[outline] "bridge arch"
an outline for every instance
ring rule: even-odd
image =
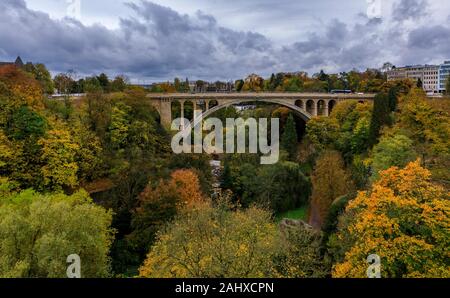
[[[302,109],[306,108],[304,106],[304,101],[302,100],[296,100],[295,103],[295,105],[301,108]]]
[[[224,108],[234,105],[249,102],[255,102],[255,100],[253,99],[239,99],[237,100],[227,101],[224,103],[220,103],[220,101],[218,105],[211,108],[201,114],[200,117],[197,117],[193,120],[191,122],[192,127],[197,126],[201,120],[205,119],[210,116],[214,113]],[[296,113],[301,118],[307,123],[313,116],[305,110],[294,104],[285,101],[274,99],[260,99],[256,101],[263,102],[272,103],[287,107]]]
[[[332,99],[333,100],[329,100],[328,104],[327,102],[328,106],[328,112],[330,115],[336,105],[337,104],[336,100]]]
[[[317,101],[316,112],[317,110],[317,115],[322,116],[322,115],[326,115],[327,113],[326,109],[328,108],[327,103],[325,102],[326,101],[321,99]]]

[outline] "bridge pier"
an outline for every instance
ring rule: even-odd
[[[318,103],[317,101],[313,101],[312,112],[312,114],[314,117],[318,116]]]

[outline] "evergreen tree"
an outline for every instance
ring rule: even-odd
[[[389,107],[391,112],[395,112],[397,110],[398,98],[398,87],[393,87],[389,89],[389,95],[388,93],[389,103]]]
[[[290,114],[287,120],[287,121],[281,140],[281,148],[285,150],[289,155],[289,160],[294,160],[296,159],[298,143],[297,145],[297,135],[295,123],[294,118],[292,114]]]
[[[390,102],[387,93],[380,93],[375,96],[374,102],[374,106],[370,125],[369,144],[371,145],[375,145],[379,137],[381,128],[385,125],[391,125],[391,120],[390,115],[391,111],[390,106]]]
[[[449,95],[450,95],[450,75],[447,79],[446,86],[446,94]]]
[[[419,78],[417,82],[417,88],[418,88],[422,89],[423,87],[423,83],[421,79]]]
[[[227,189],[231,189],[232,187],[232,183],[231,170],[229,162],[226,158],[224,162],[224,168],[221,177],[220,185],[221,183],[221,188],[225,190]]]

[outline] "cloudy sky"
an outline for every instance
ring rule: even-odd
[[[21,55],[23,60],[44,63],[55,73],[73,69],[84,75],[105,72],[110,75],[125,74],[134,81],[147,82],[171,79],[176,76],[183,78],[215,80],[229,80],[243,77],[252,72],[267,76],[273,72],[302,70],[312,74],[323,69],[329,72],[347,71],[356,68],[379,67],[388,60],[398,66],[408,64],[438,64],[450,59],[450,1],[446,0],[270,0],[54,0],[0,0],[0,61],[14,60],[17,55]]]

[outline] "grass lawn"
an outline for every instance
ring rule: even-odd
[[[292,210],[282,213],[276,215],[275,218],[276,222],[278,222],[285,218],[299,220],[306,220],[307,212],[307,206],[304,206],[297,209]]]

